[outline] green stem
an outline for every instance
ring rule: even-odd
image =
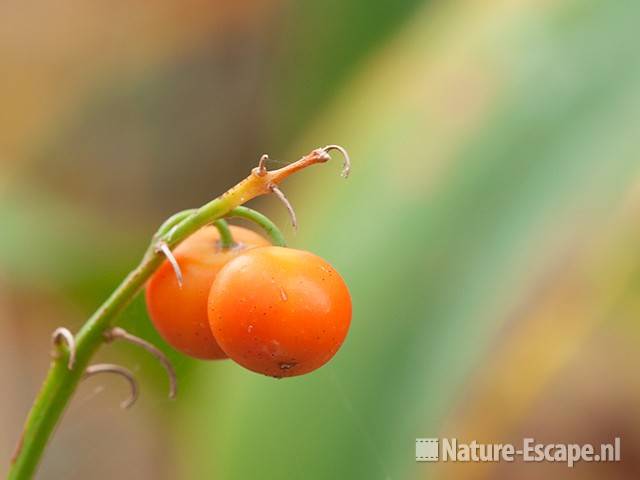
[[[156,248],[158,242],[166,242],[170,247],[174,247],[191,234],[206,224],[216,220],[238,205],[239,201],[245,201],[264,192],[247,182],[251,176],[223,195],[196,210],[181,212],[173,216],[164,223],[155,235],[141,262],[123,281],[103,304],[89,319],[76,335],[76,360],[72,371],[67,368],[68,350],[64,350],[63,355],[52,361],[48,374],[27,418],[22,435],[13,458],[8,479],[27,479],[32,477],[48,441],[78,384],[91,358],[104,340],[104,332],[112,325],[115,318],[130,302],[164,260]],[[242,195],[246,182],[250,188],[246,195]]]
[[[31,478],[48,440],[67,404],[91,358],[102,342],[104,332],[116,315],[124,309],[146,281],[162,262],[163,258],[152,249],[149,249],[138,267],[131,272],[100,308],[96,311],[79,332],[76,338],[76,360],[72,371],[67,368],[68,351],[52,362],[48,375],[27,419],[21,439],[14,457],[8,479],[24,479]]]
[[[30,479],[34,473],[50,437],[65,409],[93,355],[103,342],[105,332],[113,323],[115,318],[130,302],[164,260],[157,247],[161,241],[173,248],[198,229],[223,217],[239,206],[257,196],[270,193],[272,187],[294,173],[314,164],[327,162],[327,148],[315,150],[295,162],[275,171],[263,171],[256,169],[246,178],[219,197],[197,209],[177,213],[164,222],[154,236],[139,265],[129,274],[109,297],[81,328],[76,337],[76,362],[71,370],[67,369],[68,350],[61,348],[61,355],[52,361],[48,374],[26,420],[21,437],[13,457],[8,479]],[[283,241],[273,229],[258,216],[251,214],[252,219],[265,224],[279,242]],[[248,216],[247,212],[240,209],[236,216]]]
[[[226,221],[222,219],[219,219],[212,223],[218,230],[220,237],[220,245],[222,249],[228,249],[233,247],[236,245],[228,225]]]
[[[224,217],[235,217],[244,218],[252,221],[264,229],[269,236],[273,245],[284,247],[286,246],[286,242],[281,232],[278,228],[268,217],[257,211],[244,206],[238,206],[228,212]]]
[[[191,215],[193,215],[198,209],[188,209],[176,213],[163,222],[154,236],[154,240],[157,240],[161,237],[169,233],[171,229]]]

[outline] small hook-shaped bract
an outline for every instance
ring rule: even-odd
[[[181,271],[180,267],[176,259],[171,250],[166,242],[161,241],[156,244],[156,251],[163,253],[171,265],[174,271],[179,287],[182,288],[183,282],[183,275]]]
[[[269,159],[269,158],[268,154],[263,154],[260,159],[258,164],[257,171],[258,172],[256,172],[258,176],[263,176],[267,174],[267,170],[266,163]]]
[[[153,355],[161,364],[165,370],[169,379],[169,398],[174,399],[177,392],[177,377],[173,366],[167,356],[159,349],[149,342],[130,333],[119,327],[114,327],[104,333],[105,339],[109,341],[120,339],[141,347],[143,348]]]
[[[292,205],[287,198],[282,190],[277,186],[277,185],[273,184],[268,187],[278,198],[285,206],[290,216],[293,227],[296,231],[298,226],[296,213]]]
[[[61,327],[57,327],[52,334],[52,343],[55,349],[52,354],[56,359],[60,354],[59,346],[63,340],[66,344],[69,352],[67,366],[69,370],[72,370],[75,363],[76,355],[76,350],[75,339],[72,333],[67,328]]]
[[[327,145],[321,149],[327,154],[332,150],[336,150],[340,152],[344,158],[343,165],[343,169],[341,174],[345,179],[349,176],[351,169],[351,163],[350,158],[345,148],[339,145]]]
[[[138,384],[133,374],[127,369],[118,365],[105,363],[103,364],[97,364],[89,366],[84,372],[83,379],[101,373],[112,373],[120,375],[128,381],[131,390],[129,398],[120,403],[123,409],[128,409],[134,404],[138,397]]]

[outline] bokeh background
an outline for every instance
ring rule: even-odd
[[[50,331],[61,324],[75,331],[140,257],[155,227],[170,213],[206,202],[246,175],[262,153],[270,152],[274,168],[326,143],[341,143],[350,151],[355,168],[347,182],[338,178],[339,162],[303,172],[283,185],[300,218],[300,232],[293,234],[282,206],[269,197],[251,203],[281,223],[292,245],[314,251],[332,262],[351,286],[355,313],[349,338],[333,362],[312,375],[279,381],[253,374],[229,362],[197,362],[173,352],[152,329],[140,298],[122,315],[120,324],[164,348],[177,365],[181,390],[177,401],[167,401],[165,374],[147,354],[127,345],[104,346],[97,359],[121,363],[135,370],[143,386],[140,402],[127,412],[118,407],[128,390],[120,378],[95,377],[82,384],[54,437],[38,474],[39,479],[414,479],[640,478],[640,253],[640,3],[634,0],[480,1],[361,0],[312,2],[171,0],[131,2],[3,0],[0,4],[0,453],[4,473],[22,423],[47,369]],[[622,436],[622,463],[567,466],[552,464],[427,464],[414,462],[414,438],[434,436],[503,443],[531,436],[543,442],[601,443]]]

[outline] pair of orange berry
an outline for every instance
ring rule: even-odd
[[[259,234],[241,227],[230,226],[235,244],[232,248],[223,248],[218,231],[214,226],[206,226],[177,246],[173,253],[183,273],[183,286],[179,286],[171,266],[166,261],[149,280],[146,290],[148,311],[157,330],[170,345],[186,354],[201,359],[231,359],[252,371],[279,378],[304,374],[319,368],[333,357],[347,336],[351,318],[351,301],[347,285],[333,267],[321,258],[309,252],[273,246]]]

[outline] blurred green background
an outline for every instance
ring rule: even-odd
[[[128,412],[118,409],[127,388],[120,379],[95,377],[82,384],[54,437],[37,477],[43,479],[262,479],[639,478],[640,470],[640,379],[634,370],[640,359],[640,51],[637,39],[640,4],[635,0],[477,1],[362,0],[311,2],[166,0],[151,2],[124,2],[4,0],[0,6],[0,318],[0,457],[5,470],[28,408],[47,369],[50,331],[60,324],[76,330],[139,258],[156,226],[172,212],[202,204],[245,176],[263,152],[269,152],[276,168],[323,144],[340,143],[349,150],[355,167],[348,181],[340,180],[338,162],[301,173],[283,185],[300,218],[300,233],[291,232],[283,207],[269,197],[251,203],[281,223],[292,246],[312,250],[330,261],[344,276],[353,292],[354,316],[350,335],[334,361],[312,375],[279,381],[248,372],[229,362],[195,362],[172,351],[152,329],[140,298],[122,316],[120,324],[164,348],[178,367],[181,392],[175,402],[167,400],[164,373],[146,354],[124,344],[103,347],[98,359],[121,363],[135,370],[143,386],[139,403]],[[622,436],[622,463],[579,464],[571,470],[560,464],[416,464],[414,438],[434,436],[504,443],[532,436],[543,442],[602,443]]]

